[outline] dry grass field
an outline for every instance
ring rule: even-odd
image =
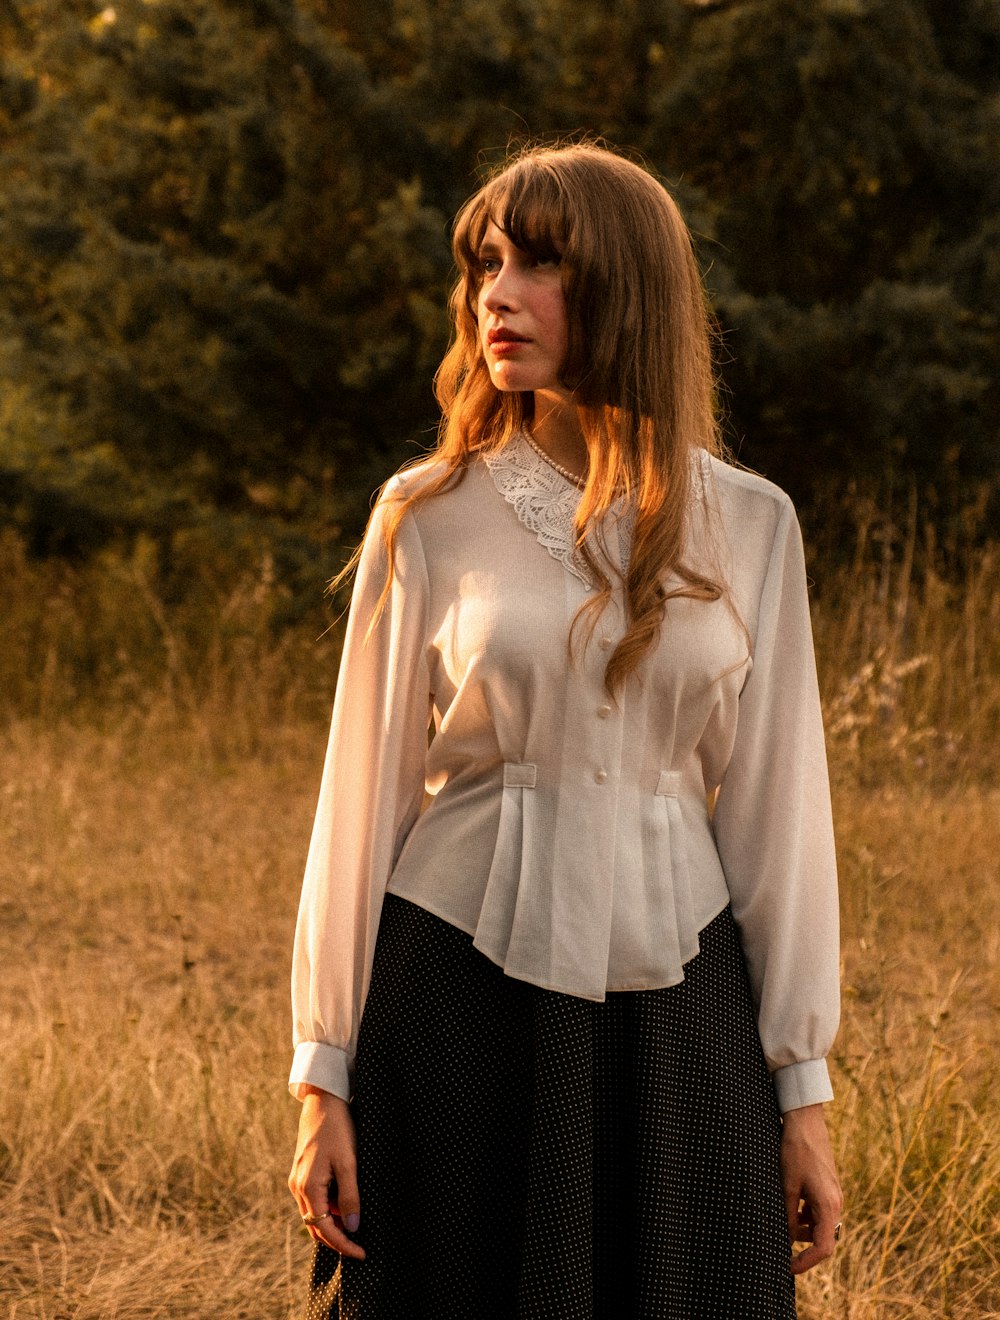
[[[325,736],[319,692],[331,682],[332,653],[305,642],[271,644],[253,622],[267,607],[265,585],[244,584],[218,612],[218,634],[191,644],[135,564],[103,605],[86,581],[33,580],[22,563],[20,589],[0,604],[19,655],[0,656],[0,680],[21,697],[0,732],[0,1308],[12,1320],[110,1320],[298,1317],[309,1248],[284,1185],[298,1109],[283,1088],[288,1059],[287,978],[295,905]],[[799,1286],[802,1320],[914,1320],[1000,1316],[1000,1121],[997,1116],[1000,964],[1000,792],[993,762],[1000,711],[1000,591],[995,550],[979,551],[958,588],[903,554],[881,564],[866,551],[838,583],[824,585],[816,628],[830,731],[843,884],[845,1017],[833,1060],[838,1099],[832,1111],[848,1206],[840,1252]],[[89,622],[117,640],[114,674],[79,652]],[[155,673],[142,670],[125,617],[145,611],[144,645],[160,645],[164,662]]]

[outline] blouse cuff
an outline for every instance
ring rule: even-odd
[[[345,1050],[323,1043],[306,1041],[298,1044],[295,1048],[288,1086],[293,1095],[299,1098],[297,1091],[298,1084],[305,1083],[338,1096],[346,1101],[350,1100],[353,1088],[352,1067]]]
[[[833,1091],[825,1059],[813,1059],[785,1066],[774,1070],[772,1077],[779,1109],[784,1114],[790,1110],[833,1100]]]

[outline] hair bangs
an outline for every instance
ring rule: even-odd
[[[554,172],[544,169],[515,167],[489,181],[477,195],[466,213],[461,216],[454,237],[455,255],[461,267],[467,272],[477,268],[480,249],[491,220],[520,249],[539,261],[559,260],[570,237],[571,225],[570,208],[564,190]]]
[[[554,171],[544,169],[519,169],[515,167],[507,176],[496,181],[498,195],[489,208],[489,216],[517,247],[539,261],[558,260],[570,238],[571,220],[566,193]]]

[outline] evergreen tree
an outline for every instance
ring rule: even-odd
[[[228,515],[235,526],[260,514],[333,529],[331,519],[357,516],[358,497],[434,416],[428,381],[445,339],[441,289],[449,263],[445,217],[423,201],[418,170],[428,148],[422,131],[406,128],[385,88],[375,88],[359,57],[290,4],[130,3],[85,19],[82,5],[68,12],[57,2],[20,10],[34,37],[28,53],[9,58],[4,83],[7,112],[0,259],[7,282],[2,369],[16,400],[4,419],[3,488],[40,541],[52,546],[79,544],[128,527],[168,528]]]
[[[707,12],[689,27],[679,71],[657,95],[644,144],[653,158],[703,191],[716,241],[705,246],[714,296],[726,338],[733,435],[744,457],[806,497],[823,474],[916,480],[951,510],[968,498],[972,482],[997,475],[996,431],[998,338],[993,289],[970,276],[997,258],[995,214],[1000,173],[1000,67],[978,59],[981,49],[995,49],[999,34],[996,6],[977,6],[942,39],[952,8],[913,0],[747,0]]]

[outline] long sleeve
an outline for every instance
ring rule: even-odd
[[[742,937],[763,1047],[782,1111],[832,1098],[826,1061],[839,1021],[839,923],[835,856],[828,775],[812,639],[801,534],[790,502],[782,500],[757,615],[752,668],[741,693],[732,755],[720,791],[713,824],[734,913]]]
[[[386,507],[384,496],[371,521],[358,569],[336,691],[330,736],[300,901],[293,958],[292,985],[295,1051],[289,1086],[307,1082],[349,1100],[358,1029],[369,982],[382,903],[391,871],[421,807],[431,699],[425,640],[428,596],[427,570],[414,518],[407,514],[400,525],[395,552],[395,575],[388,603],[370,639],[365,636],[385,577],[386,557],[381,529]]]

